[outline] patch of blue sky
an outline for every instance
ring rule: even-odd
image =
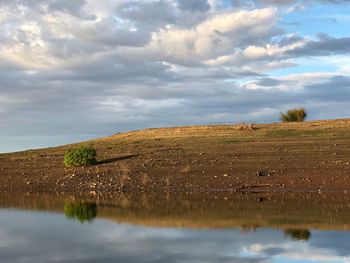
[[[228,8],[228,9],[233,7],[232,2],[232,0],[222,0],[221,2],[221,6],[224,8]]]
[[[309,36],[316,37],[320,33],[325,33],[331,36],[336,37],[342,37],[349,36],[350,18],[350,1],[349,4],[335,5],[319,5],[301,10],[295,11],[296,12],[287,13],[282,16],[281,23],[287,32],[297,32],[303,36]]]

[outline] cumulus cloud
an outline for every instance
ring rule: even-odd
[[[289,53],[293,55],[306,56],[327,56],[335,54],[350,54],[350,37],[335,38],[330,36],[326,34],[319,34],[319,40],[314,40],[306,41],[305,44],[298,47],[289,51]]]
[[[233,54],[236,50],[248,45],[259,44],[263,43],[273,36],[281,32],[276,25],[276,10],[271,8],[261,9],[251,11],[245,11],[231,12],[211,17],[191,28],[185,29],[173,27],[162,30],[158,33],[154,34],[150,45],[150,49],[160,51],[163,59],[171,63],[178,64],[192,65],[204,63],[208,60],[214,59],[229,54]]]

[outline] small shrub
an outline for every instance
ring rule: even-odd
[[[281,120],[284,122],[302,122],[306,119],[307,115],[307,113],[305,109],[303,108],[296,108],[298,109],[293,109],[289,110],[285,113],[281,113]]]
[[[64,212],[67,218],[74,220],[78,220],[82,223],[87,222],[91,222],[97,215],[97,205],[94,203],[65,203],[64,208]]]
[[[96,156],[97,156],[96,151],[92,146],[80,146],[79,148],[67,150],[64,157],[64,165],[68,167],[73,166],[81,166],[92,165],[97,163]]]

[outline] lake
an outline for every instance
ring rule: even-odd
[[[202,262],[350,262],[350,203],[346,195],[295,194],[276,195],[224,193],[150,194],[143,193],[111,195],[23,194],[0,193],[0,262],[76,262]]]

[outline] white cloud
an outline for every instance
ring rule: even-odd
[[[279,31],[276,26],[276,17],[277,13],[276,9],[269,8],[250,11],[243,11],[223,13],[209,18],[191,29],[184,29],[173,27],[166,29],[162,29],[159,33],[155,33],[150,44],[150,48],[154,50],[162,50],[163,59],[173,63],[186,64],[193,64],[202,62],[209,59],[214,59],[225,55],[234,53],[237,48],[240,49],[250,44],[259,43],[277,34]]]
[[[259,243],[250,245],[243,248],[244,252],[251,255],[260,256],[269,256],[287,260],[290,261],[303,261],[326,262],[350,262],[350,256],[343,256],[335,254],[332,249],[318,248],[310,245],[306,242],[300,242],[286,241],[279,244],[273,243],[265,244]],[[270,250],[277,251],[275,250],[282,251],[276,255],[269,255]]]

